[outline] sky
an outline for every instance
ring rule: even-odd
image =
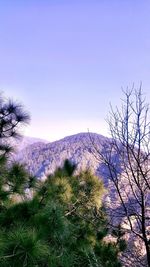
[[[10,97],[23,104],[26,110],[30,113],[31,119],[30,125],[24,130],[24,134],[29,136],[42,138],[51,141],[57,140],[65,136],[87,131],[96,132],[104,135],[108,135],[108,127],[105,121],[110,109],[109,105],[111,101],[113,106],[120,104],[120,100],[123,96],[122,89],[130,88],[134,85],[137,89],[142,81],[142,90],[146,97],[146,101],[149,102],[150,98],[150,0],[49,0],[12,0],[0,0],[0,90],[6,97]]]

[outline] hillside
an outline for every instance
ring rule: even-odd
[[[92,133],[80,133],[78,134],[66,137],[58,141],[52,142],[53,143],[36,142],[36,138],[31,144],[26,145],[22,150],[22,145],[20,146],[19,151],[16,155],[15,158],[21,162],[25,163],[29,171],[33,174],[39,177],[46,177],[47,174],[53,173],[56,168],[62,165],[65,159],[69,159],[77,165],[77,171],[89,169],[100,176],[99,169],[100,164],[92,152],[93,148],[93,141],[96,145],[96,146],[100,148],[102,143],[108,141],[108,138],[98,134]]]

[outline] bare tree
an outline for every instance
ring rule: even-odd
[[[134,239],[139,239],[143,244],[147,260],[146,266],[150,266],[150,127],[149,106],[144,99],[141,88],[137,90],[134,89],[123,91],[125,97],[122,101],[121,110],[117,106],[114,110],[112,106],[107,120],[109,126],[111,137],[110,142],[103,144],[103,149],[99,150],[96,147],[96,151],[100,157],[107,171],[107,175],[116,190],[120,205],[118,209],[121,217],[124,218],[124,223],[122,227],[132,234]]]

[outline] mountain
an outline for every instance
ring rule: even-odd
[[[93,142],[97,147],[101,147],[101,143],[108,142],[109,139],[101,135],[94,133],[81,133],[66,137],[58,141],[53,142],[49,143],[46,143],[39,141],[37,143],[35,138],[33,143],[31,139],[25,139],[24,144],[18,146],[19,150],[15,157],[19,161],[26,164],[28,170],[35,176],[45,178],[48,174],[53,173],[56,168],[62,165],[65,159],[68,159],[73,162],[77,165],[77,171],[88,169],[99,175],[99,167],[100,163],[93,154]]]

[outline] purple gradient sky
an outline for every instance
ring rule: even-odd
[[[107,115],[109,108],[109,102],[111,101],[113,105],[119,104],[122,95],[121,87],[131,87],[134,81],[136,88],[142,80],[144,92],[149,103],[150,96],[150,1],[140,0],[46,0],[26,1],[20,0],[16,1],[0,0],[0,89],[6,95],[22,102],[31,115],[31,124],[26,130],[27,135],[40,137],[50,140],[55,140],[62,137],[82,131],[86,132],[88,128],[92,131],[107,135],[107,127],[104,121]]]

